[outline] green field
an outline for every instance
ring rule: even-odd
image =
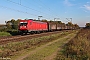
[[[11,36],[11,34],[7,32],[0,32],[0,36]]]
[[[65,31],[61,33],[54,34],[46,36],[36,38],[30,39],[32,40],[27,40],[20,42],[13,42],[3,45],[0,46],[0,57],[8,57],[12,59],[13,60],[22,60],[22,59],[26,60],[30,60],[34,59],[35,60],[35,59],[40,60],[41,58],[41,60],[45,59],[48,60],[46,59],[52,57],[53,53],[57,54],[54,52],[57,52],[59,47],[61,47],[69,41],[72,39],[70,38],[72,38],[76,35],[78,31],[73,30],[71,31]],[[55,59],[55,56],[54,57]]]

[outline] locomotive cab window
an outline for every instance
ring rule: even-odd
[[[28,24],[26,23],[20,23],[20,26],[26,26]]]

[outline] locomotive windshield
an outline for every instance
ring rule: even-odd
[[[26,23],[20,23],[20,26],[26,26],[28,24]]]

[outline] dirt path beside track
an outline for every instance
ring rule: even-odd
[[[24,56],[21,56],[15,60],[32,60],[32,59],[35,60],[36,58],[37,60],[53,60],[55,57],[59,48],[60,49],[60,47],[62,47],[66,43],[69,41],[76,35],[75,33],[68,34],[67,36],[58,39],[60,39],[55,40],[46,44],[36,48],[37,48],[31,51],[28,52],[28,54],[25,54]],[[50,48],[53,50],[49,55]],[[55,47],[54,49],[53,47]],[[42,52],[43,51],[43,52]],[[48,52],[48,53],[47,52]],[[44,53],[45,53],[45,54]],[[47,53],[47,54],[46,53]],[[46,55],[45,54],[46,54]],[[45,55],[45,56],[44,56]]]

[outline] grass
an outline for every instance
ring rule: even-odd
[[[11,34],[7,32],[0,32],[0,36],[11,36]]]
[[[1,45],[0,48],[1,52],[0,53],[0,57],[5,57],[14,55],[15,53],[24,49],[33,48],[35,46],[36,46],[40,45],[44,43],[45,44],[47,42],[54,40],[56,38],[61,37],[65,35],[65,33],[57,33],[59,34],[48,35],[50,36],[45,36],[37,38],[34,38],[30,40],[27,40],[20,42],[9,43],[4,45]],[[67,32],[66,31],[66,33],[67,33]]]
[[[58,48],[64,44],[66,43],[64,42],[68,42],[70,39],[71,38],[74,36],[74,34],[70,34],[68,37],[64,38],[63,37],[56,40],[58,41],[55,42],[50,44],[42,49],[40,49],[40,50],[35,52],[35,53],[29,55],[31,56],[29,56],[22,60],[42,60],[46,57],[52,55],[53,52],[54,54],[55,50],[56,52]],[[70,38],[68,38],[69,36]]]
[[[26,54],[29,51],[33,49],[34,49],[42,45],[42,44],[46,44],[46,43],[50,42],[56,39],[56,38],[61,38],[73,32],[62,32],[63,33],[53,34],[53,35],[49,35],[49,36],[43,36],[44,37],[34,38],[30,40],[26,40],[21,42],[13,42],[13,43],[9,43],[4,45],[0,45],[0,57],[11,57],[11,58],[16,58],[16,57],[19,57],[18,53],[20,52],[23,51],[23,53],[25,52]],[[24,54],[22,54],[23,56]],[[20,55],[21,55],[21,52]],[[74,32],[74,31],[73,31]],[[25,51],[26,51],[26,52]],[[14,60],[14,59],[13,59]]]
[[[74,37],[76,38],[74,38],[70,41],[63,47],[62,51],[60,50],[57,55],[56,60],[89,60],[90,58],[90,40],[87,38],[90,33],[90,30],[82,30],[77,34],[78,35]]]

